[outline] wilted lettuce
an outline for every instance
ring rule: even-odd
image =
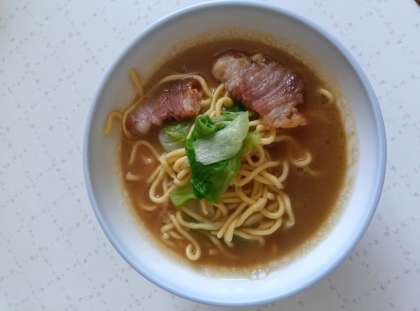
[[[236,155],[238,151],[242,146],[243,141],[247,135],[249,128],[248,112],[242,112],[237,114],[234,120],[230,121],[224,128],[208,135],[197,139],[192,143],[197,162],[207,165],[224,160],[228,159]]]
[[[252,131],[248,131],[246,136],[243,142],[243,154],[245,154],[252,150],[253,149],[259,144],[260,140],[260,136],[259,132]]]
[[[187,120],[185,121],[170,121],[160,130],[159,135],[159,140],[166,152],[170,152],[179,149],[184,148],[185,141],[192,125],[195,122],[191,120]]]
[[[220,198],[228,188],[231,181],[241,167],[241,156],[254,148],[258,143],[260,138],[259,133],[249,131],[248,112],[234,112],[211,118],[206,115],[201,115],[196,118],[195,122],[195,126],[189,138],[185,140],[185,150],[191,167],[192,175],[190,181],[191,182],[170,192],[170,198],[176,208],[184,205],[193,198],[201,199],[206,198],[210,201],[217,203]]]
[[[186,184],[182,186],[175,189],[169,193],[170,198],[172,202],[176,208],[183,206],[187,203],[192,199],[196,198],[192,184],[188,181]]]
[[[190,138],[186,140],[185,148],[192,172],[191,183],[194,189],[195,196],[199,199],[206,198],[210,201],[217,202],[229,186],[231,179],[235,176],[241,165],[242,145],[239,150],[230,158],[206,165],[197,161],[196,154],[193,144],[196,141],[212,134],[227,127],[232,121],[241,115],[241,113],[227,113],[222,116],[211,118],[205,115],[197,116],[195,123],[195,127]]]

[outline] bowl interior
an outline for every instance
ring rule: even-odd
[[[155,284],[179,296],[204,303],[235,306],[265,303],[289,296],[319,280],[340,263],[360,239],[370,221],[376,207],[383,184],[385,157],[385,139],[382,119],[377,101],[367,79],[350,54],[334,39],[314,24],[290,12],[266,5],[235,2],[214,2],[193,7],[173,14],[150,27],[133,41],[122,53],[108,72],[100,86],[89,115],[85,136],[84,157],[86,184],[93,208],[104,231],[114,246],[130,265]],[[116,132],[104,139],[102,132],[109,112],[117,109],[121,110],[130,100],[132,92],[127,72],[134,66],[143,77],[149,75],[154,67],[175,44],[202,33],[209,33],[228,28],[250,29],[268,33],[294,43],[306,50],[326,69],[341,88],[350,105],[349,113],[344,116],[354,121],[356,132],[364,134],[358,136],[358,152],[352,154],[358,162],[354,173],[356,178],[346,207],[341,217],[329,235],[313,250],[285,267],[261,280],[209,278],[169,258],[140,231],[125,203],[118,176],[116,141]]]

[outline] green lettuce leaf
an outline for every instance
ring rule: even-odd
[[[176,208],[183,206],[191,200],[196,198],[192,184],[188,181],[186,184],[173,190],[169,193],[169,196],[172,202]]]
[[[192,147],[192,143],[187,140],[186,145],[187,156],[190,163],[192,174],[190,181],[193,186],[195,196],[199,199],[206,198],[211,201],[217,203],[220,198],[226,191],[229,186],[231,179],[235,176],[241,165],[242,147],[235,156],[229,159],[217,162],[209,165],[205,165],[196,161],[194,149]]]
[[[170,152],[179,149],[184,148],[185,141],[192,125],[193,125],[194,121],[190,120],[184,121],[171,121],[165,124],[165,126],[160,130],[159,135],[159,140],[166,152]]]
[[[228,123],[223,129],[200,138],[196,140],[192,143],[195,151],[196,160],[201,163],[207,165],[231,158],[236,155],[238,151],[242,146],[242,142],[247,136],[249,128],[248,112],[241,112],[237,114],[236,118]]]
[[[193,144],[197,140],[209,136],[227,127],[229,123],[241,115],[241,113],[227,113],[218,117],[210,118],[205,115],[198,116],[195,122],[195,126],[191,136],[186,141],[185,148],[192,172],[192,176],[190,181],[194,189],[195,196],[199,199],[206,198],[210,201],[217,203],[229,186],[231,179],[235,176],[241,165],[242,145],[235,155],[230,158],[207,165],[197,162],[195,150]]]
[[[192,172],[192,176],[189,183],[172,191],[169,195],[172,202],[177,208],[185,205],[191,200],[196,198],[201,199],[206,198],[210,201],[217,203],[222,195],[226,192],[232,179],[241,167],[241,156],[254,148],[259,142],[260,136],[258,132],[249,132],[248,112],[234,112],[211,118],[205,115],[201,115],[196,118],[194,130],[192,132],[190,138],[184,139],[182,135],[177,136],[177,133],[182,132],[179,125],[177,128],[168,128],[169,133],[176,133],[170,138],[175,140],[180,137],[185,140],[185,148]],[[205,156],[212,163],[204,164],[197,159],[197,153]],[[217,157],[216,161],[210,160]],[[185,135],[188,135],[189,128]],[[170,135],[165,131],[166,135]]]
[[[243,142],[243,154],[245,154],[252,150],[253,149],[259,144],[260,140],[260,136],[259,132],[248,131],[248,132]]]

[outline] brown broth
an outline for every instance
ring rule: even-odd
[[[304,80],[304,103],[298,107],[308,120],[308,125],[281,131],[294,137],[303,148],[311,152],[313,159],[311,166],[320,176],[312,176],[308,174],[299,174],[292,165],[284,190],[289,195],[296,220],[296,224],[287,230],[281,229],[267,237],[265,245],[260,247],[257,243],[242,241],[236,244],[234,252],[237,259],[231,259],[221,256],[210,256],[203,245],[208,240],[198,232],[191,232],[202,244],[202,257],[191,265],[198,267],[227,268],[236,267],[251,268],[262,265],[300,250],[303,244],[321,230],[336,204],[344,181],[347,165],[347,143],[343,123],[337,105],[328,105],[316,90],[320,87],[326,87],[325,83],[305,65],[285,52],[257,42],[238,40],[228,40],[198,45],[186,50],[164,64],[147,80],[146,91],[164,76],[175,73],[198,73],[204,77],[210,86],[215,87],[216,83],[210,72],[213,57],[228,49],[238,49],[251,54],[259,52],[290,68]],[[139,203],[153,205],[148,196],[148,186],[141,182],[128,182],[124,180],[124,187],[127,191],[133,206],[141,221],[141,226],[156,239],[156,244],[162,244],[159,240],[162,215],[161,211],[146,212],[139,207]],[[120,160],[123,175],[128,172],[127,162],[133,145],[131,141],[122,138]],[[268,148],[273,160],[286,158],[288,146],[285,141],[268,146]],[[133,174],[141,174],[149,177],[158,164],[157,160],[145,166],[139,155]],[[147,139],[159,152],[163,152],[155,130]],[[185,259],[185,248],[173,251]],[[144,154],[145,157],[153,159],[151,155]]]

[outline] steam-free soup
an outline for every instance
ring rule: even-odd
[[[202,84],[198,89],[201,93],[199,114],[204,115],[217,99],[233,96],[222,82],[217,80],[212,73],[215,57],[229,50],[240,51],[249,57],[251,63],[267,59],[293,71],[303,82],[303,102],[296,107],[306,120],[306,124],[291,128],[271,128],[264,123],[258,113],[252,112],[247,120],[250,132],[259,133],[260,141],[247,155],[235,153],[242,166],[230,182],[229,186],[216,203],[206,198],[192,199],[176,209],[167,192],[181,187],[176,185],[168,172],[173,172],[180,184],[187,178],[191,179],[191,160],[181,146],[179,153],[172,156],[170,152],[164,150],[159,137],[167,123],[166,119],[160,127],[153,124],[146,135],[126,135],[131,111],[124,118],[126,128],[121,137],[120,165],[123,173],[123,184],[129,196],[133,208],[141,221],[142,230],[148,231],[157,244],[196,266],[225,268],[234,267],[256,267],[293,253],[320,230],[336,205],[344,180],[347,164],[347,144],[343,123],[335,99],[334,88],[321,79],[304,64],[286,52],[255,41],[225,40],[190,47],[167,61],[145,82],[144,93],[149,95],[164,77],[175,75],[192,74],[202,76],[212,95],[207,97]],[[233,105],[241,105],[239,110],[244,109],[239,100],[234,99],[232,104],[227,98],[220,108],[213,106],[213,120],[218,115],[223,116]],[[255,175],[253,180],[241,185],[248,176],[258,169],[258,163],[274,163]],[[161,84],[162,92],[174,89],[175,80]],[[141,104],[141,99],[137,98],[134,102],[139,101],[132,109]],[[243,204],[242,210],[233,215]],[[244,203],[243,194],[249,202]],[[240,146],[243,153],[245,143]]]

